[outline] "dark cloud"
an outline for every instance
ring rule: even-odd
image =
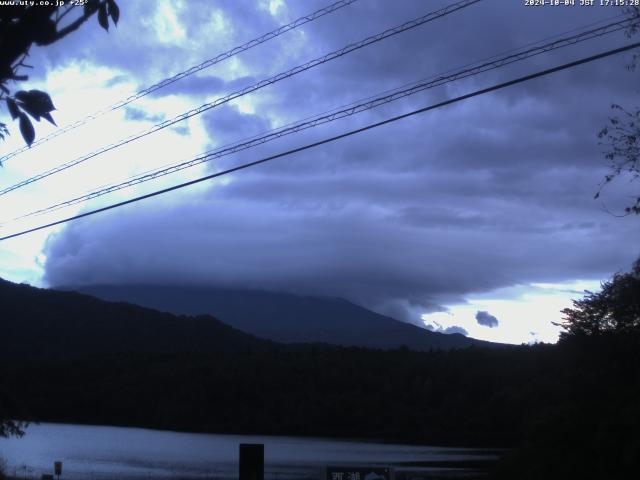
[[[414,117],[364,134],[239,173],[202,191],[151,201],[69,225],[47,243],[46,280],[51,285],[103,283],[173,283],[223,285],[342,296],[398,318],[420,324],[420,315],[463,300],[470,294],[526,283],[601,278],[626,267],[639,253],[636,242],[640,229],[637,219],[611,217],[593,197],[606,167],[597,138],[611,103],[636,104],[636,77],[624,70],[624,58],[616,57]],[[402,84],[424,78],[612,15],[612,10],[580,8],[527,9],[519,2],[484,2],[465,11],[398,36],[265,89],[247,99],[254,111],[231,104],[212,109],[201,117],[212,145],[223,145]],[[157,14],[153,3],[133,2],[117,30],[106,34],[96,27],[83,29],[70,51],[51,49],[49,62],[90,59],[125,73],[145,84],[274,28],[279,21],[250,2],[215,2],[229,29],[228,38],[197,36],[207,28],[211,3],[190,4],[178,12],[190,45],[158,44],[151,25],[140,20]],[[172,93],[192,97],[231,91],[449,3],[398,1],[391,9],[385,1],[366,1],[355,5],[244,55],[237,60],[243,66],[230,79],[227,62],[173,87]],[[307,131],[213,163],[210,170],[250,161],[549,66],[625,42],[622,33],[423,93],[395,104]],[[629,185],[605,194],[608,209],[625,204]],[[323,5],[319,2],[289,2],[289,19]]]
[[[465,336],[469,335],[467,331],[462,327],[458,326],[454,326],[444,327],[438,323],[434,321],[434,325],[427,325],[426,328],[431,331],[439,333],[450,334],[461,334]]]
[[[477,311],[475,318],[478,324],[484,326],[491,328],[498,327],[499,323],[497,318],[486,311]]]
[[[211,142],[220,145],[262,134],[270,130],[270,125],[269,121],[258,115],[243,113],[234,105],[224,104],[214,110],[203,115],[203,119]]]
[[[450,326],[452,327],[447,327],[442,333],[448,334],[452,334],[456,333],[461,334],[465,336],[468,336],[468,332],[463,328],[459,326]]]
[[[174,82],[152,93],[155,96],[178,95],[207,96],[220,95],[224,93],[228,88],[228,84],[218,77],[202,75],[191,75]]]

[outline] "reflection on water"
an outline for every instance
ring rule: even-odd
[[[324,465],[353,464],[399,466],[399,471],[427,471],[423,462],[486,460],[496,457],[493,453],[476,450],[374,443],[315,438],[197,434],[129,428],[56,424],[30,425],[24,438],[0,439],[0,456],[6,461],[9,474],[18,477],[40,478],[42,473],[52,473],[54,460],[63,461],[63,480],[67,479],[150,478],[237,478],[238,466],[238,444],[243,443],[265,443],[265,477],[271,480],[317,479]]]

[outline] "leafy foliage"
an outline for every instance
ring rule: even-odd
[[[211,317],[180,317],[122,303],[108,303],[78,293],[47,291],[0,281],[0,298],[5,314],[0,321],[0,334],[9,348],[0,351],[0,399],[5,384],[20,395],[9,418],[80,423],[126,425],[188,431],[365,437],[395,441],[440,444],[517,447],[500,465],[501,478],[551,479],[556,478],[625,478],[618,474],[636,466],[640,445],[636,432],[640,426],[640,331],[611,330],[598,335],[573,335],[556,345],[537,345],[497,349],[471,348],[448,351],[415,352],[405,348],[384,351],[305,344],[286,346],[263,341],[220,324]],[[14,413],[16,404],[25,412]]]
[[[0,480],[6,480],[7,478],[7,472],[6,474],[7,467],[6,460],[2,457],[0,455]]]
[[[600,292],[595,293],[588,291],[583,299],[573,301],[573,308],[563,309],[564,319],[562,325],[566,330],[563,334],[563,338],[582,335],[592,336],[610,332],[621,333],[640,332],[640,257],[634,264],[632,270],[627,273],[616,273],[611,280],[604,282]]]
[[[630,478],[629,473],[637,470],[636,462],[640,455],[640,437],[636,434],[640,428],[640,334],[636,331],[626,333],[608,332],[593,336],[575,336],[567,338],[556,347],[556,364],[545,373],[546,379],[526,377],[526,382],[537,388],[549,382],[557,383],[548,396],[538,403],[525,425],[521,444],[501,463],[497,478],[528,480],[580,479],[591,480]]]
[[[19,91],[12,97],[6,97],[6,106],[13,120],[19,119],[19,125],[21,133],[26,143],[30,146],[33,142],[35,138],[35,132],[29,116],[38,121],[43,118],[55,125],[55,122],[50,114],[55,108],[49,96],[46,92],[36,90]]]
[[[603,188],[616,178],[624,174],[630,174],[632,181],[640,179],[640,108],[630,111],[617,104],[612,104],[611,108],[616,114],[609,118],[609,124],[600,131],[598,136],[601,140],[600,144],[606,147],[605,158],[610,161],[610,171],[604,178],[599,190],[594,197],[599,198]],[[640,32],[640,7],[635,7],[627,7],[625,11],[633,21],[625,32],[629,38]],[[640,214],[640,195],[638,195],[632,204],[624,208],[626,214]],[[639,54],[635,54],[628,66],[629,71],[635,71],[639,58]]]
[[[628,6],[624,8],[624,12],[633,20],[629,27],[626,29],[625,34],[628,39],[640,32],[640,6]],[[638,62],[640,58],[640,54],[634,53],[631,61],[628,66],[628,69],[632,71],[636,69]]]
[[[24,430],[29,422],[7,419],[0,422],[0,438],[4,438],[13,436],[18,437],[23,436],[25,432]],[[12,410],[7,410],[0,406],[0,415],[10,415]]]
[[[70,22],[64,23],[68,14],[81,11],[70,4],[55,6],[55,2],[47,2],[28,5],[29,2],[14,2],[16,5],[3,5],[0,10],[0,104],[4,104],[11,118],[18,123],[22,137],[29,146],[34,142],[36,134],[31,118],[38,121],[42,118],[55,125],[51,112],[56,110],[48,93],[38,90],[21,90],[12,95],[9,84],[28,80],[28,76],[17,72],[23,68],[32,68],[25,62],[32,44],[43,46],[52,44],[72,33],[88,20],[98,10],[106,10],[107,18],[99,18],[99,23],[103,28],[108,29],[108,16],[116,25],[121,14],[115,0],[89,0],[90,9],[84,8],[83,13]],[[22,424],[13,420],[2,400],[7,398],[8,393],[0,391],[0,436],[21,435]],[[0,122],[0,140],[4,140],[9,133],[6,123]]]
[[[599,138],[605,140],[601,143],[609,148],[604,157],[610,161],[610,173],[605,176],[603,186],[610,182],[616,177],[624,173],[628,173],[634,181],[640,178],[640,107],[634,112],[629,112],[619,105],[614,104],[610,107],[620,114],[609,118],[609,125],[599,132]],[[640,214],[640,196],[638,196],[633,204],[624,208],[627,214],[631,213]],[[599,191],[594,198],[599,198]]]
[[[22,137],[29,146],[35,141],[35,131],[31,119],[38,121],[42,118],[55,125],[51,112],[55,109],[48,94],[39,90],[19,91],[11,96],[10,82],[27,81],[29,76],[17,72],[22,68],[32,68],[23,62],[28,56],[31,45],[46,46],[56,42],[76,30],[97,12],[99,25],[108,31],[110,18],[115,26],[120,18],[119,7],[114,0],[88,0],[83,9],[70,5],[55,6],[53,2],[45,2],[51,5],[13,5],[0,8],[0,73],[0,100],[4,98],[6,107],[12,119],[17,120]],[[4,140],[8,132],[6,124],[0,122],[0,140]],[[81,12],[74,20],[65,23],[65,19],[72,12]]]

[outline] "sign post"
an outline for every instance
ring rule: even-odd
[[[394,480],[394,473],[392,469],[387,467],[371,466],[326,466],[325,471],[324,480]]]
[[[239,480],[264,480],[264,444],[240,444],[239,449]]]
[[[60,478],[62,471],[62,462],[60,461],[55,461],[54,464],[54,472],[57,477],[58,480],[60,480]]]

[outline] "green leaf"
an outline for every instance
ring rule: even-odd
[[[0,122],[0,140],[4,140],[6,138],[5,137],[9,135],[9,131],[5,123]],[[1,162],[0,165],[1,167]]]
[[[99,8],[98,15],[98,21],[101,27],[108,31],[109,26],[108,21],[108,14],[106,6],[106,4],[101,4]]]
[[[37,121],[39,122],[40,120],[41,114],[36,110],[35,110],[31,107],[23,103],[19,103],[20,107],[28,113]]]
[[[94,12],[98,10],[99,4],[99,0],[87,0],[85,4],[84,5],[84,14],[85,16],[89,16],[93,14]]]
[[[30,148],[35,138],[35,131],[32,124],[30,120],[26,114],[21,112],[19,116],[20,119],[19,124],[20,130],[24,140]]]
[[[46,112],[47,113],[42,114],[42,117],[46,119],[48,121],[55,126],[57,126],[57,125],[53,119],[50,113]]]
[[[28,103],[38,108],[39,112],[46,113],[55,110],[55,106],[54,106],[50,97],[46,92],[34,89],[27,92],[28,94]]]
[[[19,91],[14,97],[20,101],[19,106],[39,122],[41,116],[42,117],[55,109],[50,97],[46,92],[34,89],[29,91]]]
[[[116,27],[119,20],[120,15],[120,11],[118,6],[115,1],[116,0],[107,0],[108,10],[109,14],[111,17]]]
[[[44,18],[37,24],[37,28],[33,28],[33,37],[36,45],[48,45],[52,43],[56,40],[57,32],[57,28],[56,24],[54,20],[49,18]]]
[[[17,100],[21,101],[25,101],[28,97],[28,92],[22,90],[17,92],[16,92],[14,96]]]
[[[17,104],[14,99],[10,98],[6,98],[6,101],[9,113],[14,120],[18,117],[20,112]]]

